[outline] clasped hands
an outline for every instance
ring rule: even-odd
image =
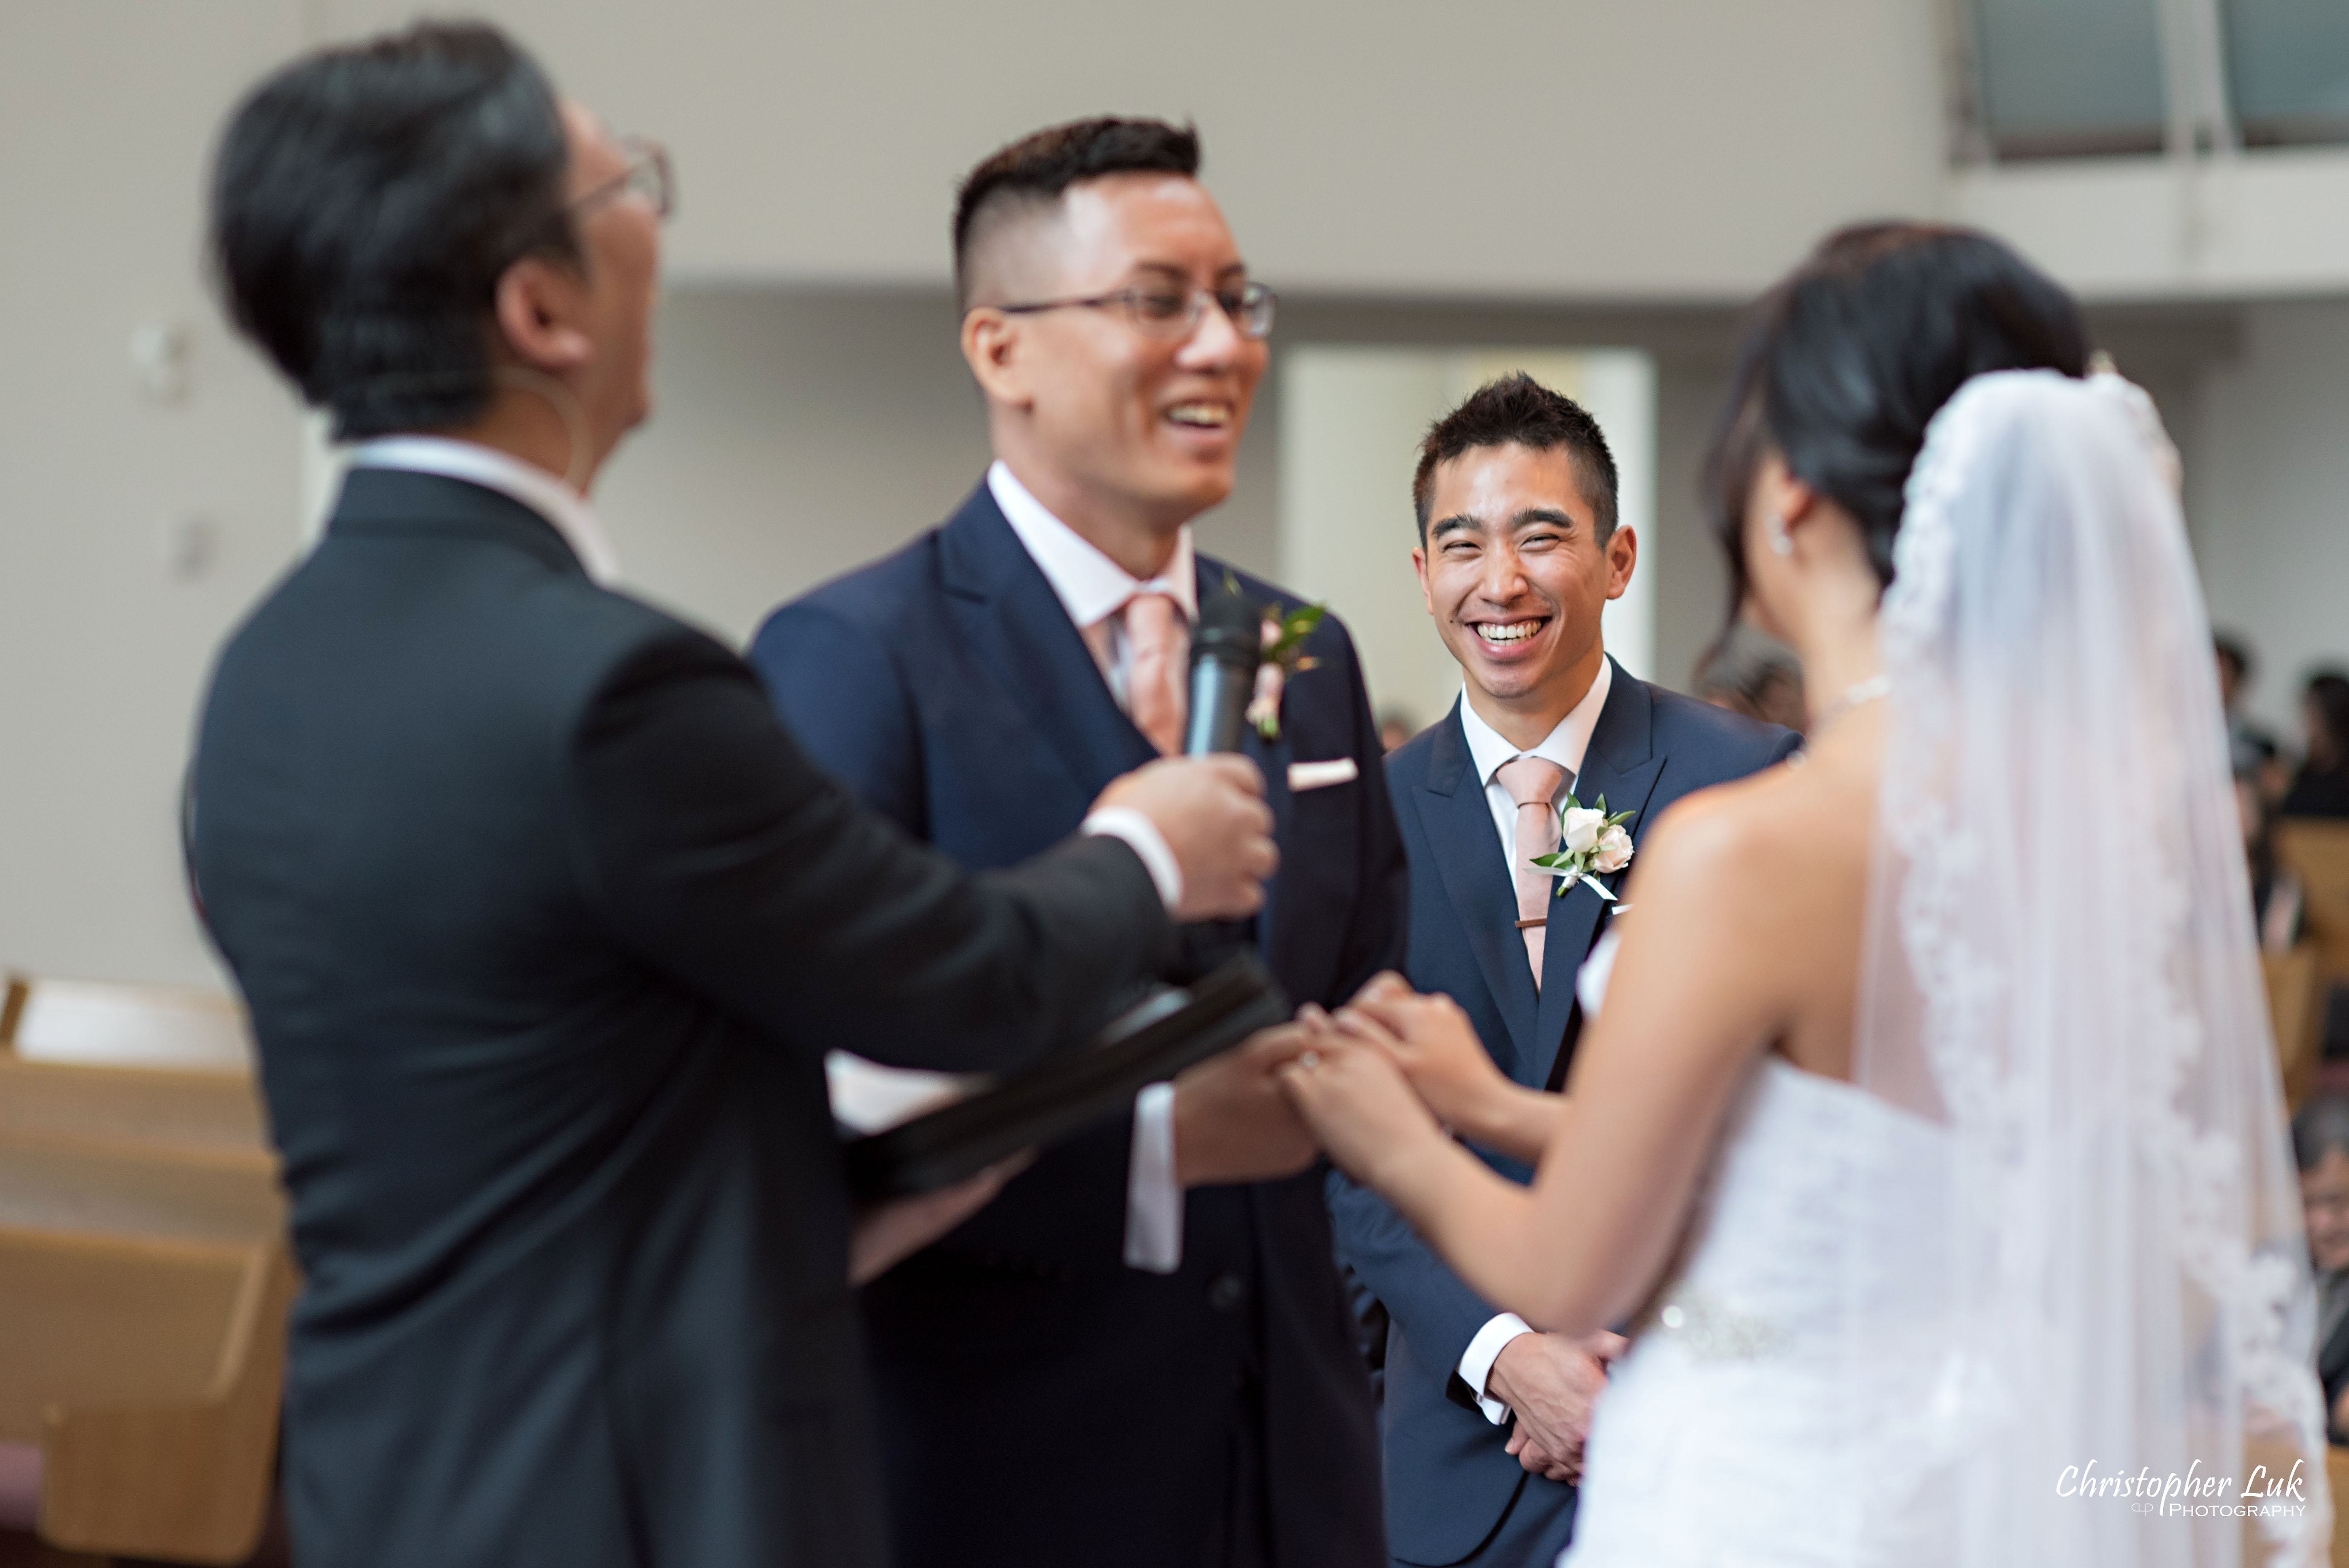
[[[1507,1405],[1516,1418],[1506,1447],[1526,1471],[1561,1483],[1578,1480],[1583,1466],[1583,1452],[1597,1399],[1605,1388],[1609,1365],[1629,1346],[1623,1336],[1603,1331],[1580,1338],[1537,1332],[1523,1333],[1505,1345],[1488,1373],[1486,1393]]]
[[[1506,1079],[1485,1052],[1464,1014],[1446,996],[1416,995],[1398,975],[1381,974],[1334,1015],[1309,1004],[1292,1022],[1260,1031],[1237,1048],[1185,1071],[1175,1079],[1174,1137],[1176,1182],[1184,1188],[1278,1179],[1304,1171],[1320,1149],[1358,1180],[1381,1186],[1381,1164],[1446,1139],[1444,1129],[1532,1162],[1537,1156],[1558,1098],[1524,1089]],[[860,1218],[853,1247],[852,1275],[860,1284],[960,1222],[989,1201],[1025,1161],[1021,1159],[944,1192],[885,1206]]]
[[[1309,1047],[1280,1070],[1282,1088],[1322,1149],[1347,1173],[1372,1188],[1391,1191],[1405,1163],[1458,1137],[1527,1164],[1537,1163],[1560,1111],[1561,1098],[1514,1083],[1494,1064],[1464,1011],[1448,995],[1417,994],[1397,975],[1382,972],[1333,1015],[1309,1005],[1299,1012],[1299,1024],[1312,1033]]]
[[[1418,995],[1395,974],[1381,974],[1334,1015],[1309,1006],[1299,1018],[1312,1035],[1310,1047],[1280,1069],[1283,1089],[1332,1160],[1363,1183],[1388,1191],[1410,1179],[1409,1164],[1449,1147],[1452,1133],[1532,1165],[1537,1162],[1564,1104],[1561,1097],[1526,1088],[1507,1078],[1492,1061],[1464,1011],[1447,996]],[[1492,1363],[1483,1393],[1506,1405],[1516,1418],[1506,1449],[1528,1472],[1563,1482],[1578,1480],[1593,1408],[1607,1381],[1607,1366],[1627,1347],[1622,1337],[1605,1331],[1579,1338],[1531,1331],[1508,1340]]]
[[[1400,975],[1382,972],[1334,1015],[1309,1003],[1289,1024],[1260,1031],[1238,1048],[1191,1069],[1175,1080],[1177,1174],[1184,1187],[1273,1179],[1300,1172],[1321,1149],[1350,1174],[1378,1185],[1370,1170],[1381,1154],[1421,1141],[1448,1142],[1444,1129],[1531,1163],[1537,1159],[1557,1112],[1558,1097],[1523,1088],[1506,1078],[1485,1053],[1465,1015],[1448,996],[1418,995]]]

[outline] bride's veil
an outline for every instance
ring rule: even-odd
[[[2324,1562],[2329,1529],[2322,1400],[2312,1370],[2313,1300],[2206,621],[2175,488],[2176,459],[2147,399],[2119,378],[2027,371],[1976,377],[1935,417],[1911,476],[1879,628],[1890,707],[1863,962],[1855,1081],[1946,1130],[1938,1222],[1917,1226],[1909,1257],[1864,1264],[1917,1271],[1922,1322],[1857,1324],[1847,1336],[1855,1418],[1903,1382],[1916,1396],[1884,1432],[1882,1471],[1847,1479],[1876,1508],[1931,1524],[1934,1560],[1980,1566]]]

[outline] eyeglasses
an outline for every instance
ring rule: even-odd
[[[580,216],[606,201],[630,195],[644,201],[660,219],[666,220],[673,211],[674,188],[667,155],[661,144],[646,138],[626,137],[616,143],[628,159],[625,172],[570,202],[565,211],[573,217]]]
[[[1170,287],[1134,287],[1094,296],[1001,305],[996,308],[1007,315],[1030,314],[1071,307],[1099,308],[1120,307],[1136,331],[1150,337],[1178,341],[1187,339],[1195,331],[1211,302],[1223,311],[1244,337],[1257,341],[1268,336],[1274,323],[1278,296],[1268,286],[1253,281],[1236,290],[1185,290]]]

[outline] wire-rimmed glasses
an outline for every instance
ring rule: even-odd
[[[1030,314],[1071,307],[1120,308],[1136,331],[1150,337],[1180,341],[1194,334],[1210,304],[1221,308],[1242,336],[1257,341],[1270,335],[1278,298],[1270,286],[1252,281],[1236,289],[1215,290],[1140,285],[1098,295],[1008,304],[994,307],[1008,315]]]
[[[667,220],[674,209],[674,186],[667,150],[661,144],[645,137],[622,137],[616,143],[628,160],[624,172],[570,202],[566,210],[571,216],[579,217],[606,201],[630,196],[643,200],[660,219]]]

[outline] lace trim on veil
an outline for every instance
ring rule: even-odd
[[[1949,1418],[1936,1449],[1963,1498],[1999,1515],[1961,1529],[1960,1557],[1987,1563],[2018,1548],[2070,1543],[2096,1561],[2234,1562],[2232,1534],[2077,1497],[2055,1507],[2054,1461],[2185,1466],[2269,1444],[2308,1463],[2307,1511],[2258,1516],[2275,1559],[2321,1560],[2330,1522],[2323,1490],[2323,1410],[2312,1371],[2313,1303],[2249,919],[2240,842],[2217,813],[2226,781],[2205,624],[2174,497],[2176,458],[2144,393],[2116,378],[2010,371],[1975,378],[1935,417],[1912,472],[1878,634],[1892,692],[1861,1018],[1861,1084],[1949,1125],[1956,1211],[1938,1260],[1951,1284]],[[2104,1281],[2064,1248],[2106,1247],[2127,1281]],[[2113,1334],[2139,1362],[2116,1374],[2074,1367],[2113,1349]],[[2075,973],[2089,995],[2085,1021],[2053,990]],[[1984,1454],[1992,1430],[2058,1434]],[[2070,1456],[2049,1445],[2073,1440],[2123,1451]],[[2029,670],[2033,654],[2072,667]]]

